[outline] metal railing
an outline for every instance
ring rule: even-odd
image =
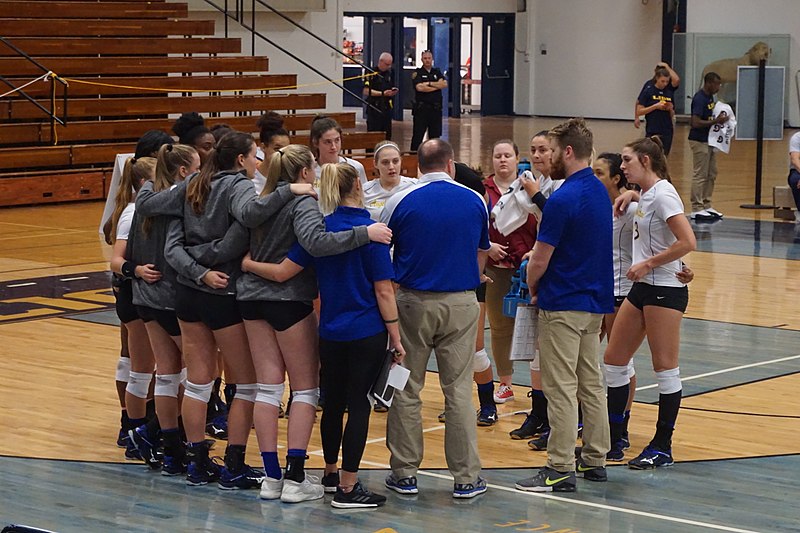
[[[372,68],[306,29],[281,12],[262,0],[250,0],[249,26],[245,20],[246,16],[244,4],[248,0],[232,0],[235,5],[234,9],[229,8],[229,0],[224,0],[224,5],[218,5],[212,0],[203,0],[225,16],[224,23],[225,37],[228,37],[228,19],[232,20],[251,33],[251,54],[255,56],[257,39],[260,39],[274,47],[348,94],[355,98],[367,106],[379,112],[386,112],[372,105],[360,95],[350,90],[298,56],[257,30],[256,25],[257,5],[262,6],[333,51],[359,65],[369,73],[376,74],[378,73]]]
[[[51,133],[50,138],[53,145],[57,144],[56,123],[66,126],[67,120],[68,84],[25,52],[16,46],[5,38],[0,36],[0,41],[22,57],[44,72],[42,78],[49,79],[51,84],[50,97],[50,110],[47,109],[25,92],[22,87],[18,87],[0,74],[0,81],[12,89],[11,93],[16,93],[31,103],[46,114],[50,119],[50,125]],[[62,118],[59,118],[56,114],[56,87],[55,82],[60,83],[63,87],[63,96]]]

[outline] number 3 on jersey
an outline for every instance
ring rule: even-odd
[[[636,240],[640,237],[638,225],[638,221],[634,221],[634,226],[633,230],[634,236],[634,240]]]

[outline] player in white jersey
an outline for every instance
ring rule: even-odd
[[[696,248],[696,240],[684,212],[683,202],[669,180],[665,156],[659,138],[644,138],[628,144],[623,151],[621,168],[629,182],[641,187],[640,201],[634,214],[632,264],[625,276],[634,283],[620,309],[604,357],[607,381],[612,453],[620,446],[624,423],[624,414],[629,395],[630,381],[628,363],[647,335],[659,389],[659,410],[655,436],[641,454],[628,463],[631,468],[646,469],[672,465],[671,439],[679,409],[682,391],[678,363],[681,318],[688,304],[688,289],[678,276],[682,269],[682,257]]]
[[[541,223],[541,214],[548,197],[563,184],[564,180],[554,180],[550,178],[552,152],[548,136],[548,131],[544,130],[533,135],[530,144],[530,153],[533,170],[539,176],[537,180],[523,179],[523,186],[538,210],[534,214]],[[529,439],[528,446],[535,450],[546,450],[550,430],[547,412],[547,400],[542,390],[538,353],[536,357],[530,364],[531,388],[530,393],[532,408],[526,419],[520,427],[510,432],[511,438],[516,440]]]
[[[380,221],[380,214],[387,200],[396,193],[400,192],[417,183],[417,179],[400,175],[402,160],[400,150],[397,144],[391,141],[381,141],[375,147],[374,152],[375,168],[378,173],[378,178],[370,181],[363,185],[364,205],[370,213],[370,217],[376,221]]]

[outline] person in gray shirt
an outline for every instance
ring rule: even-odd
[[[257,164],[255,143],[250,135],[232,132],[223,137],[199,174],[192,176],[174,188],[155,193],[151,182],[142,187],[144,193],[137,197],[140,216],[172,215],[179,218],[171,223],[167,231],[166,259],[177,272],[176,310],[182,334],[182,349],[188,372],[182,411],[188,444],[186,452],[188,462],[187,485],[202,485],[216,480],[223,489],[257,488],[264,474],[244,464],[245,448],[252,422],[252,411],[256,393],[255,374],[245,332],[235,299],[235,280],[240,272],[239,263],[246,250],[246,239],[225,239],[235,222],[257,225],[273,214],[297,193],[313,193],[310,186],[283,190],[267,198],[257,199],[250,179]],[[237,386],[236,396],[230,407],[228,445],[225,456],[225,466],[221,468],[210,461],[205,440],[206,405],[213,389],[217,347],[222,351],[229,381]],[[204,263],[188,260],[183,252],[221,238],[228,248],[206,257]]]
[[[249,272],[243,274],[237,282],[237,294],[256,368],[258,383],[255,412],[256,426],[267,477],[262,485],[261,498],[297,502],[321,498],[324,494],[323,487],[306,476],[304,466],[306,453],[319,397],[319,357],[317,351],[317,322],[312,303],[318,292],[314,268],[308,268],[284,282],[271,281]],[[280,263],[295,243],[299,243],[309,254],[316,256],[335,255],[365,245],[369,240],[390,243],[391,233],[385,225],[356,226],[351,230],[333,233],[325,231],[325,222],[316,200],[308,196],[296,196],[287,202],[276,216],[270,218],[250,232],[250,254],[255,262]],[[297,184],[312,184],[315,178],[313,154],[305,145],[291,145],[277,151],[271,158],[266,182],[262,195],[270,196]],[[288,434],[286,470],[282,477],[277,456],[277,425],[279,404],[283,396],[285,375],[287,371],[292,388],[291,421]]]

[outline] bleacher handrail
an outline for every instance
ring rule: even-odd
[[[387,112],[380,109],[371,104],[359,94],[348,89],[343,85],[334,80],[318,69],[263,34],[256,30],[256,4],[263,6],[316,40],[337,53],[352,60],[370,73],[366,76],[378,74],[375,70],[326,41],[295,22],[287,16],[262,0],[250,0],[250,27],[245,21],[244,0],[236,0],[234,14],[229,13],[228,0],[225,0],[224,6],[219,6],[212,0],[203,0],[225,16],[225,36],[228,37],[228,19],[234,20],[243,28],[251,32],[251,54],[255,56],[256,36],[271,45],[323,78],[329,83],[335,86],[377,112],[383,113]]]
[[[19,55],[43,71],[43,73],[40,79],[47,79],[51,82],[50,103],[50,110],[47,109],[27,94],[22,87],[17,87],[4,77],[0,75],[0,80],[12,89],[14,93],[18,94],[30,102],[50,117],[51,134],[51,138],[54,145],[57,144],[56,124],[66,125],[67,121],[68,83],[53,73],[53,71],[45,67],[25,52],[9,41],[4,37],[0,36],[0,41]],[[55,113],[56,107],[55,101],[56,95],[56,89],[55,82],[61,83],[63,90],[63,118],[59,118]]]

